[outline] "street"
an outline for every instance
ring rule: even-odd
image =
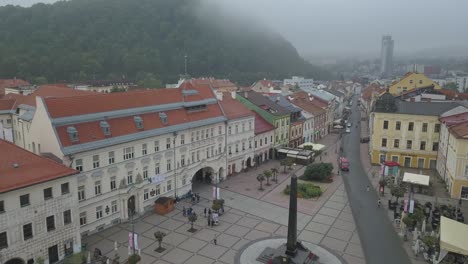
[[[356,128],[355,124],[360,124],[360,113],[355,95],[353,99],[352,113],[350,117],[350,121],[353,125],[351,129],[351,133],[345,134],[343,138],[343,155],[349,159],[350,165],[350,172],[343,172],[343,178],[351,207],[357,226],[367,263],[393,264],[397,263],[400,264],[411,263],[408,256],[402,246],[402,242],[396,233],[387,215],[385,209],[377,207],[378,195],[372,187],[370,191],[366,191],[366,186],[372,186],[361,163],[360,156],[360,126]]]

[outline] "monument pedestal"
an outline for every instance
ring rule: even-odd
[[[270,247],[265,248],[258,258],[256,260],[263,263],[268,264],[312,264],[320,258],[314,254],[308,249],[298,242],[295,254],[292,256],[288,255],[285,253],[287,249],[287,244],[283,244],[279,247],[275,249]]]

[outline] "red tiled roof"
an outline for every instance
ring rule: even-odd
[[[15,106],[15,102],[16,100],[14,99],[1,99],[0,102],[0,111],[5,110],[9,110],[13,109],[14,104]]]
[[[468,100],[468,93],[460,93],[456,91],[447,89],[441,89],[437,91],[443,94],[448,98],[446,99],[453,99],[464,100]]]
[[[42,157],[16,146],[13,144],[0,139],[0,193],[6,192],[44,182],[71,175],[78,173],[78,171],[74,170],[47,158]],[[19,164],[16,169],[13,164]]]
[[[227,87],[236,87],[236,85],[229,80],[225,79],[204,78],[203,78],[199,78],[195,79],[191,79],[190,81],[193,85],[206,84],[211,84],[214,89],[218,88]]]
[[[26,81],[19,79],[0,79],[0,97],[2,97],[5,93],[5,88],[21,86],[25,86],[30,85],[30,83]]]
[[[252,113],[255,115],[255,135],[261,134],[275,129],[276,128],[272,125],[262,117],[262,116],[255,112]]]
[[[380,94],[384,92],[385,92],[385,88],[383,88],[376,84],[370,84],[370,85],[363,89],[361,97],[366,101],[368,101],[372,98],[372,94],[375,93]]]
[[[456,136],[454,137],[461,138],[466,138],[468,135],[468,122],[466,121],[461,123],[460,123],[450,126],[449,129],[450,133],[451,133]]]
[[[186,81],[179,88],[156,89],[144,91],[136,91],[121,93],[112,93],[108,94],[100,93],[92,95],[86,95],[77,97],[51,98],[46,98],[45,102],[52,118],[89,114],[142,107],[186,101],[186,102],[195,101],[211,98],[215,98],[209,85],[197,85],[198,94],[185,96],[182,95],[182,90],[186,89],[195,90],[194,86]]]
[[[275,87],[274,83],[270,80],[260,80],[259,82],[262,86],[267,87]]]
[[[228,119],[233,119],[250,116],[253,116],[253,113],[243,104],[237,100],[233,98],[232,97],[230,93],[223,93],[223,98],[220,102],[221,107],[223,108],[224,112]]]
[[[461,123],[466,122],[468,122],[468,112],[463,112],[465,113],[461,113],[443,117],[439,118],[440,121],[448,126],[450,126]]]
[[[308,93],[307,93],[303,91],[299,91],[289,96],[292,98],[291,102],[295,105],[301,108],[305,111],[314,115],[319,115],[324,114],[327,112],[324,108],[328,106],[328,105],[324,103],[319,101],[315,98],[311,101],[309,98]]]

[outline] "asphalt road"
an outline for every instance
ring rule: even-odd
[[[346,189],[360,237],[360,238],[367,264],[402,264],[411,263],[407,254],[402,246],[402,242],[395,231],[387,215],[386,209],[377,207],[378,195],[372,187],[368,193],[366,187],[371,184],[362,165],[360,158],[360,127],[356,128],[355,125],[360,123],[360,112],[357,106],[356,95],[353,100],[352,113],[350,119],[352,123],[351,133],[347,134],[343,136],[343,146],[344,156],[347,157],[350,163],[350,171],[343,174]],[[387,202],[387,200],[382,200],[382,203]]]

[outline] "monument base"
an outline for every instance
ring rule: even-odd
[[[297,242],[297,249],[293,257],[285,254],[287,248],[287,244],[283,244],[279,247],[275,249],[270,247],[265,248],[258,258],[256,260],[262,263],[269,264],[310,264],[317,263],[316,261],[320,258],[313,253],[299,242]]]

